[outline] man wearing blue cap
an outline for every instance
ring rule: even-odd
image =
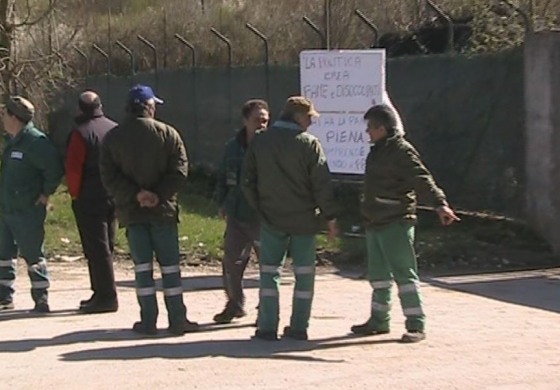
[[[177,335],[198,330],[198,324],[186,319],[186,308],[183,302],[183,292],[179,262],[177,193],[188,175],[188,164],[185,147],[179,134],[173,127],[154,119],[157,104],[163,103],[149,86],[137,85],[128,92],[127,119],[108,134],[103,141],[100,163],[101,178],[109,193],[114,197],[119,224],[126,227],[129,246],[135,266],[135,278],[137,298],[141,309],[141,321],[134,323],[133,330],[139,334],[156,335],[158,310],[153,272],[153,257],[155,253],[162,275],[164,297],[168,313],[169,331]]]

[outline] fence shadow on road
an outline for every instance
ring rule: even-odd
[[[12,310],[0,312],[0,322],[10,320],[27,319],[34,318],[57,317],[64,317],[78,315],[79,313],[77,308],[75,309],[51,310],[51,313],[37,313],[30,310]]]
[[[339,348],[379,344],[396,343],[400,339],[392,339],[360,338],[349,336],[338,336],[336,337],[305,341],[282,340],[275,342],[233,339],[223,340],[204,340],[180,343],[150,343],[139,345],[74,351],[62,354],[61,359],[68,362],[107,360],[133,360],[157,358],[172,359],[185,359],[211,357],[226,357],[235,358],[285,360],[324,363],[343,363],[345,359],[336,359],[322,358],[298,353],[302,353]]]
[[[448,277],[434,277],[425,281],[437,287],[468,293],[513,304],[560,313],[560,301],[559,297],[560,285],[560,269],[551,270],[534,271],[471,275]]]
[[[107,342],[133,340],[142,340],[142,337],[128,329],[95,329],[93,330],[87,330],[68,333],[49,338],[26,339],[10,340],[0,341],[0,353],[28,352],[43,347],[47,347],[95,342]],[[208,326],[211,324],[201,324],[205,332],[252,327],[252,324],[232,324]],[[177,337],[162,331],[149,339],[161,339]]]
[[[219,290],[223,289],[223,280],[221,275],[202,275],[198,276],[182,277],[182,284],[185,291]],[[243,280],[243,285],[245,289],[259,288],[259,280],[257,276],[254,277],[245,277]],[[117,287],[135,289],[135,282],[132,278],[131,280],[116,281]],[[156,288],[162,291],[161,278],[156,279]]]

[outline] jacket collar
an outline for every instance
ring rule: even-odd
[[[404,137],[400,134],[396,134],[389,137],[386,137],[374,143],[371,148],[374,150],[378,150],[382,149],[391,144],[395,143],[399,141]]]
[[[78,124],[82,124],[96,118],[102,117],[105,115],[104,114],[101,108],[96,108],[96,109],[89,113],[83,113],[75,117],[75,122]]]
[[[24,126],[18,134],[11,138],[8,134],[7,137],[9,144],[14,145],[15,145],[20,142],[20,141],[24,136],[26,134],[33,128],[34,128],[34,125],[32,121],[30,121]]]
[[[292,130],[303,131],[303,130],[297,123],[289,121],[279,120],[275,122],[274,121],[273,127]]]
[[[242,127],[237,133],[235,138],[239,145],[244,149],[246,149],[248,145],[247,140],[247,131],[246,127]]]

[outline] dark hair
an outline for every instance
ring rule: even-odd
[[[364,114],[364,119],[372,122],[375,127],[383,126],[386,130],[389,135],[393,135],[397,132],[398,122],[398,118],[396,113],[394,109],[388,105],[384,104],[380,104],[372,107]]]
[[[27,121],[18,115],[16,114],[14,114],[14,112],[8,108],[6,108],[6,114],[7,114],[14,117],[19,121],[22,123],[26,123],[30,121]]]
[[[125,108],[126,112],[132,115],[137,116],[141,116],[146,114],[149,106],[150,105],[146,103],[148,102],[128,102]]]
[[[87,103],[80,99],[78,101],[78,105],[81,111],[85,113],[86,114],[91,114],[97,109],[101,106],[101,101],[99,97],[98,96],[91,102]]]
[[[244,104],[242,108],[242,114],[243,118],[247,119],[254,110],[259,109],[259,110],[263,109],[267,111],[269,111],[269,107],[267,102],[263,100],[259,99],[251,99],[244,103]]]
[[[288,112],[282,111],[280,114],[279,119],[282,121],[294,122],[295,120],[295,114],[297,113],[292,111]]]

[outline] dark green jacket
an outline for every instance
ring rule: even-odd
[[[104,138],[101,150],[100,171],[103,184],[115,201],[119,221],[123,226],[139,223],[178,222],[178,214],[177,193],[185,181],[188,173],[188,163],[185,148],[179,133],[171,126],[147,117],[131,117],[108,133]],[[136,198],[138,192],[143,189],[157,193],[160,203],[154,208],[141,207]]]
[[[263,222],[283,232],[290,234],[314,234],[319,231],[320,214],[328,220],[335,218],[337,212],[330,175],[323,150],[317,138],[301,129],[296,123],[278,121],[270,128],[255,137],[248,149],[242,174],[242,188],[249,202],[258,212]]]
[[[377,142],[371,149],[366,160],[365,184],[362,205],[362,213],[366,220],[366,224],[371,227],[379,227],[398,220],[408,220],[414,223],[417,219],[416,215],[417,195],[423,203],[433,206],[439,206],[447,204],[445,194],[436,184],[431,174],[421,161],[419,154],[413,146],[400,135],[397,135]]]
[[[64,171],[61,157],[47,136],[36,128],[30,121],[14,138],[6,137],[2,159],[2,164],[0,176],[0,210],[7,213],[23,210],[34,206],[41,194],[49,196],[55,192],[61,181]]]
[[[237,135],[226,143],[223,159],[217,175],[216,190],[216,200],[221,207],[225,208],[227,216],[246,223],[258,223],[258,215],[253,207],[250,206],[241,190],[240,181],[243,162],[246,153],[247,147],[246,129],[244,128],[238,131]]]

